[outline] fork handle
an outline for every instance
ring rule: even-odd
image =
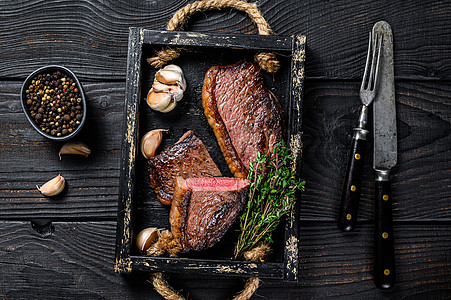
[[[341,199],[337,222],[338,224],[338,228],[343,231],[350,231],[354,229],[356,224],[358,207],[359,203],[362,179],[363,167],[365,158],[366,146],[366,137],[369,131],[362,128],[354,128],[354,133],[352,141],[350,155],[348,161],[344,184]]]

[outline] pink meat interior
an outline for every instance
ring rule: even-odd
[[[249,186],[250,182],[245,179],[232,178],[222,177],[216,177],[212,178],[186,178],[186,185],[194,191],[229,191],[240,190]]]

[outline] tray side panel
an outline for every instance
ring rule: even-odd
[[[289,130],[288,134],[289,140],[289,144],[293,157],[292,167],[298,176],[301,174],[302,144],[302,104],[304,84],[304,78],[305,48],[306,36],[293,36],[291,68],[291,76],[289,106]],[[291,212],[287,217],[285,233],[284,268],[284,279],[288,281],[298,281],[299,255],[298,257],[299,247],[299,219],[300,193],[298,193],[296,202]]]
[[[206,275],[236,276],[243,277],[253,277],[277,279],[283,279],[283,264],[279,263],[261,262],[251,262],[237,261],[215,260],[187,259],[179,259],[160,257],[146,257],[132,256],[132,262],[133,270],[148,271],[156,272],[163,270],[167,272],[171,272],[187,274]]]
[[[141,74],[141,66],[143,37],[142,29],[134,28],[130,28],[129,39],[129,50],[127,64],[126,93],[125,98],[125,107],[124,124],[125,128],[122,146],[122,150],[120,180],[118,206],[118,219],[115,264],[114,268],[115,272],[126,273],[131,272],[132,268],[130,256],[132,235],[132,225],[131,227],[135,169],[135,161],[137,150],[138,117],[139,111],[140,88]]]
[[[208,33],[210,34],[176,31],[166,31],[144,30],[144,43],[165,45],[172,46],[198,46],[222,48],[231,48],[260,50],[261,49],[272,51],[286,50],[291,51],[291,38],[272,35],[262,36],[264,35],[244,35],[218,34]]]

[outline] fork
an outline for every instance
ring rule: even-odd
[[[365,129],[367,123],[368,113],[368,107],[376,96],[376,89],[378,80],[379,62],[381,51],[382,35],[376,36],[370,32],[369,37],[368,49],[364,73],[359,93],[360,99],[363,104],[360,111],[358,127],[354,128],[350,154],[348,160],[347,169],[341,199],[338,217],[338,228],[343,231],[350,231],[354,229],[356,224],[358,207],[359,203],[362,178],[362,174],[366,147],[366,137],[369,131]]]

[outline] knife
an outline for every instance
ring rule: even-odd
[[[373,157],[373,167],[375,171],[375,192],[376,196],[375,215],[375,228],[374,235],[375,247],[374,270],[374,280],[375,284],[378,288],[385,289],[391,288],[395,282],[395,268],[394,245],[392,211],[392,199],[390,177],[390,171],[397,162],[397,139],[394,76],[393,41],[392,31],[390,25],[384,21],[380,21],[374,25],[373,32],[383,34],[383,39],[382,52],[381,56],[380,77],[378,92],[374,100],[373,107],[374,154]]]

